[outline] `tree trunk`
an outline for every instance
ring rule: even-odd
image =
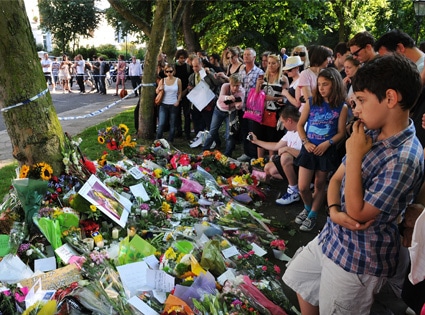
[[[60,174],[64,167],[62,161],[61,148],[64,141],[64,135],[49,92],[30,102],[25,101],[38,95],[46,89],[46,84],[37,52],[29,21],[26,12],[23,0],[7,0],[2,2],[2,8],[0,15],[0,108],[9,110],[3,112],[6,128],[12,143],[13,155],[21,164],[31,165],[38,162],[45,162],[51,165],[55,174]],[[12,106],[19,103],[26,103],[16,107]]]
[[[168,0],[157,0],[156,5],[156,10],[154,16],[151,35],[150,38],[145,59],[143,80],[143,84],[156,83],[156,73],[157,57],[160,51],[161,46],[166,28],[166,17],[170,17],[170,6]],[[139,112],[139,124],[138,137],[145,139],[153,139],[154,137],[156,123],[154,120],[154,107],[155,87],[147,86],[142,88],[142,91],[140,100],[141,104]]]
[[[195,52],[200,50],[201,48],[198,40],[192,28],[193,24],[192,15],[194,3],[193,0],[191,3],[187,5],[183,15],[182,28],[183,33],[186,47],[189,52]]]

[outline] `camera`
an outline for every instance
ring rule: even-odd
[[[242,101],[241,97],[236,97],[235,100],[235,102],[241,102]]]
[[[246,139],[250,141],[254,140],[253,139],[253,135],[252,134],[248,134]]]

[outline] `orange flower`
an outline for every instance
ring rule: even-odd
[[[207,157],[207,156],[211,155],[211,152],[208,150],[207,150],[203,152],[203,157]]]
[[[222,156],[221,152],[217,151],[214,152],[215,156],[215,159],[220,160]]]

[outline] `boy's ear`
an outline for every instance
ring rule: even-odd
[[[396,90],[392,89],[388,89],[386,92],[386,97],[387,107],[390,108],[394,108],[399,102],[398,98],[398,94]]]

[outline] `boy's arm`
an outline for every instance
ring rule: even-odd
[[[363,223],[358,222],[352,218],[345,212],[341,212],[340,204],[341,205],[340,189],[345,170],[344,164],[341,164],[337,170],[332,177],[329,184],[328,189],[327,197],[329,208],[329,214],[330,218],[333,222],[353,231],[360,230],[364,230],[368,228],[373,222],[373,220]]]
[[[373,219],[380,213],[379,209],[364,201],[364,193],[362,183],[362,159],[372,147],[372,139],[364,133],[364,124],[357,120],[353,125],[353,131],[346,143],[346,169],[345,192],[346,211],[349,216],[360,222],[366,222]]]
[[[265,149],[266,150],[278,151],[280,148],[286,145],[286,141],[270,142],[263,141],[258,139],[256,135],[253,133],[251,132],[248,134],[252,135],[252,139],[251,141],[252,143]]]

